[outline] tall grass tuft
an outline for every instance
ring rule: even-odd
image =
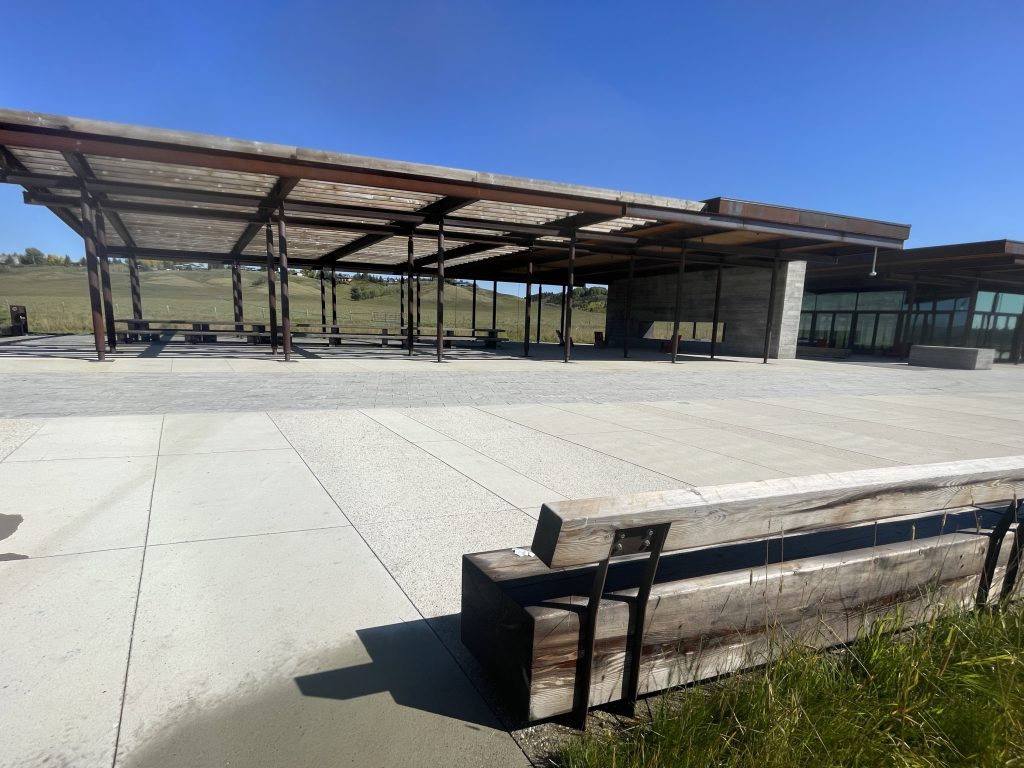
[[[918,768],[945,766],[987,767],[1024,765],[1024,609],[1019,604],[1004,611],[947,612],[910,631],[894,636],[881,621],[865,636],[842,650],[822,653],[793,648],[765,667],[666,695],[653,706],[652,719],[629,730],[582,735],[571,740],[552,760],[562,768],[777,768],[871,766]]]

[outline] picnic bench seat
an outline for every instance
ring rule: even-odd
[[[638,696],[766,663],[790,642],[820,649],[849,642],[880,618],[894,630],[925,621],[939,606],[985,604],[1014,598],[1021,590],[1017,577],[1024,532],[1017,520],[1024,483],[1024,456],[851,472],[604,498],[553,502],[542,507],[531,546],[463,555],[461,641],[495,679],[514,716],[530,722],[568,714],[582,728],[589,706],[619,702],[631,708]]]
[[[216,342],[219,335],[245,336],[252,343],[269,343],[269,336],[264,323],[241,322],[225,319],[201,320],[149,319],[123,318],[114,320],[115,326],[120,325],[126,328],[119,335],[122,342],[156,342],[165,334],[182,334],[188,343]]]

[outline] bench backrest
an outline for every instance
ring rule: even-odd
[[[1010,501],[1024,496],[1024,455],[904,467],[865,470],[708,487],[549,503],[542,506],[531,550],[551,568],[599,563],[609,557],[616,531],[671,523],[664,552],[864,523],[876,520],[975,505]]]

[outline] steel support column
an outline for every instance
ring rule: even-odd
[[[407,243],[407,266],[409,277],[409,315],[407,327],[407,349],[410,356],[413,354],[416,328],[414,328],[412,302],[414,262],[415,261],[414,238],[410,233]],[[416,313],[418,325],[419,306],[418,299],[419,295],[418,288],[418,277],[417,280],[417,308]]]
[[[437,243],[437,256],[436,297],[436,342],[437,362],[443,362],[444,310],[444,264],[445,260],[444,247],[444,218],[438,220]]]
[[[679,341],[679,333],[681,305],[686,258],[686,252],[683,250],[678,267],[677,274],[676,289],[673,316],[673,323],[671,343],[671,362],[675,363],[677,360]],[[631,257],[631,267],[633,266]]]
[[[632,253],[630,257],[628,269],[626,301],[624,330],[623,341],[623,357],[627,359],[629,348],[629,340],[632,324],[632,306],[633,298],[636,254]]]
[[[326,334],[327,330],[326,301],[326,288],[324,270],[321,266],[319,273],[320,296],[321,310],[321,332]]]
[[[416,276],[416,319],[415,326],[417,335],[419,333],[421,326],[421,279],[418,273]]]
[[[524,339],[523,342],[523,354],[525,358],[529,356],[531,310],[533,267],[533,260],[531,258],[527,266],[527,279],[525,295]]]
[[[564,284],[561,287],[560,314],[559,326],[558,330],[560,334],[564,334],[565,318],[566,288]],[[563,340],[564,342],[564,335]]]
[[[275,283],[275,264],[274,241],[272,224],[268,222],[265,229],[266,239],[267,263],[268,303],[269,325],[272,354],[277,354],[278,346],[277,301]]]
[[[715,295],[713,314],[710,354],[710,359],[715,359],[720,311],[720,302],[722,282],[723,267],[720,263],[717,268]]]
[[[406,306],[405,293],[405,279],[404,274],[399,274],[399,307],[400,311],[399,320],[399,335],[401,335],[405,327],[405,310]]]
[[[81,215],[92,322],[94,340],[98,361],[105,361],[104,325],[101,292],[101,284],[95,238],[95,224],[93,203],[83,188],[81,195]]]
[[[775,300],[778,278],[779,266],[779,259],[774,259],[772,267],[772,271],[770,285],[770,290],[766,321],[766,325],[763,348],[763,364],[767,364],[770,353],[771,336],[773,331],[773,324],[775,308]]]
[[[231,265],[232,282],[233,317],[236,324],[235,329],[236,333],[241,333],[244,329],[241,325],[244,319],[241,272],[239,263],[236,261]]]
[[[129,270],[133,319],[140,320],[143,318],[142,309],[141,288],[138,261],[136,257],[132,256],[127,259]]]
[[[471,325],[474,332],[477,326],[477,281],[473,279],[472,286],[472,294]]]
[[[337,284],[336,269],[332,267],[331,274],[331,302],[332,312],[331,316],[332,326],[332,332],[336,332],[335,328],[338,324],[337,313]]]
[[[116,352],[116,338],[110,269],[105,226],[105,217],[101,207],[97,205],[93,211],[95,226],[96,247],[100,271],[107,343],[110,352]]]
[[[572,344],[572,296],[574,284],[574,274],[576,254],[576,234],[574,231],[570,243],[568,259],[568,273],[567,277],[568,291],[567,299],[565,303],[563,335],[563,362],[569,363],[570,357],[570,352]]]
[[[539,345],[541,341],[541,320],[543,300],[543,284],[538,285],[537,306],[537,316],[536,339],[536,343]]]
[[[290,305],[289,301],[288,276],[287,228],[285,217],[284,206],[280,205],[278,209],[279,261],[280,266],[281,288],[282,332],[282,343],[285,361],[290,361],[291,351]]]
[[[497,314],[498,292],[498,283],[495,279],[492,286],[492,314],[491,329],[493,330],[497,328],[497,324],[496,320]]]

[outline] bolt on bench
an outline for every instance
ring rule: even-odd
[[[1016,597],[1021,590],[1017,577],[1024,536],[1024,526],[1017,524],[1024,481],[1024,456],[841,473],[546,504],[541,511],[531,549],[507,549],[463,555],[461,641],[494,677],[514,715],[530,722],[567,714],[582,728],[589,706],[619,702],[631,708],[638,696],[768,662],[789,641],[820,649],[849,642],[878,619],[887,618],[895,630],[925,621],[938,607],[996,603]]]

